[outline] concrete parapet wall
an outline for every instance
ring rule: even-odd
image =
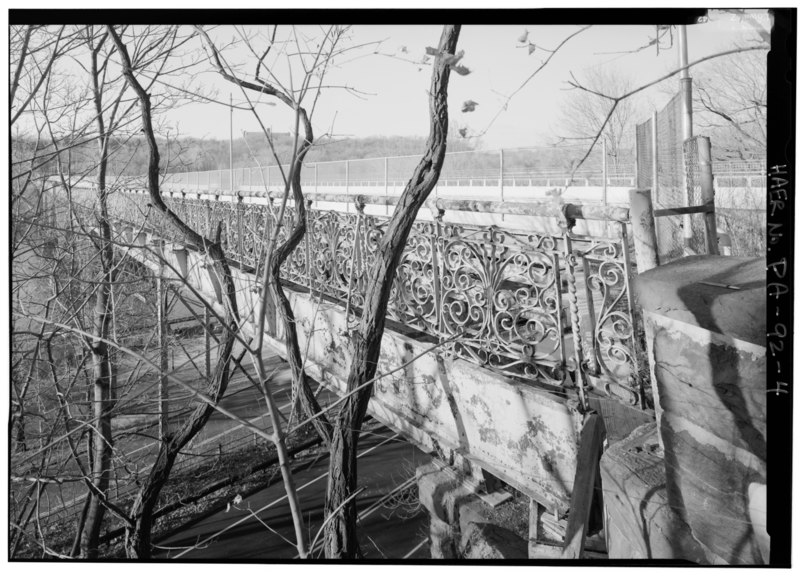
[[[376,381],[369,410],[371,414],[421,447],[431,450],[437,447],[454,451],[519,489],[552,511],[563,513],[567,510],[576,469],[577,444],[580,428],[580,416],[573,404],[560,395],[516,382],[435,349],[426,353],[436,343],[408,337],[397,330],[386,329],[377,376],[386,375]],[[343,393],[351,361],[351,345],[343,306],[337,304],[321,303],[306,293],[287,290],[294,310],[301,351],[307,354],[306,372],[327,387]],[[169,265],[163,272],[170,277],[184,276],[218,312],[222,312],[218,282],[213,279],[199,252],[166,243],[162,254]],[[256,310],[256,281],[253,274],[233,269],[237,298],[245,332],[253,333],[253,314]],[[275,323],[266,337],[269,346],[285,353],[280,325]],[[159,267],[151,251],[132,249],[136,259],[154,269]],[[416,358],[401,370],[392,372]]]
[[[637,291],[643,308],[657,411],[656,415],[664,453],[667,498],[671,507],[689,524],[692,535],[703,548],[707,561],[734,564],[760,564],[768,561],[764,511],[759,498],[766,483],[766,345],[765,317],[766,297],[764,261],[719,257],[683,259],[646,273],[636,281]]]
[[[563,512],[567,509],[575,470],[579,416],[565,399],[550,393],[514,382],[494,373],[437,351],[424,353],[435,344],[412,338],[388,328],[384,335],[377,375],[387,375],[376,382],[369,410],[374,416],[425,448],[431,449],[436,445],[455,451],[508,482],[550,508]],[[317,364],[308,370],[313,377],[343,393],[350,364],[352,351],[341,305],[314,303],[307,294],[292,293],[291,298],[302,346],[308,342],[308,358]],[[419,357],[398,372],[389,373],[415,358]]]

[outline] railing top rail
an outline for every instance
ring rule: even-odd
[[[559,217],[563,215],[558,206],[549,201],[534,200],[528,201],[462,200],[441,198],[429,198],[425,204],[426,208],[433,211],[458,211],[542,217]],[[580,204],[567,203],[564,207],[566,218],[575,219],[625,222],[629,222],[629,208],[621,205]],[[279,192],[255,191],[234,191],[220,190],[216,191],[166,190],[161,193],[171,197],[197,196],[199,199],[218,198],[240,199],[246,204],[249,198],[278,201],[283,197]],[[327,202],[353,204],[392,206],[399,202],[400,196],[379,196],[363,195],[307,193],[305,197],[307,202]],[[121,190],[145,194],[146,190],[135,188]]]

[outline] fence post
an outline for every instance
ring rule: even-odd
[[[499,186],[500,194],[500,202],[504,201],[504,151],[501,147],[500,152],[500,188]]]
[[[658,176],[658,147],[657,124],[657,119],[658,113],[654,110],[651,121],[652,123],[651,139],[652,145],[651,149],[652,155],[652,173],[651,190],[652,192],[651,203],[654,198],[657,203],[659,199]]]
[[[652,202],[651,191],[647,189],[629,189],[630,219],[636,254],[637,269],[638,273],[642,273],[659,265],[659,261]]]
[[[384,157],[384,172],[385,196],[387,196],[388,198],[389,193],[388,170],[388,157]]]
[[[700,175],[701,197],[701,202],[708,205],[709,209],[704,213],[706,246],[707,250],[710,255],[719,255],[719,251],[716,225],[715,202],[715,193],[713,183],[713,178],[710,145],[710,139],[707,137],[697,137],[698,159],[698,163]]]
[[[349,195],[349,160],[345,160],[345,193]]]

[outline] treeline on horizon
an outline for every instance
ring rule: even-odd
[[[419,155],[424,149],[426,138],[409,136],[371,136],[373,137],[320,138],[306,157],[306,163]],[[231,161],[229,141],[224,139],[201,139],[189,136],[176,139],[157,138],[161,156],[161,173],[177,173],[228,169]],[[506,174],[521,171],[570,171],[577,160],[585,153],[585,149],[578,147],[554,147],[539,147],[532,151],[508,149],[506,155]],[[149,150],[143,137],[138,135],[112,143],[108,175],[139,176],[147,173]],[[270,151],[265,136],[257,133],[251,133],[233,140],[232,157],[233,168],[241,168],[276,165],[275,157]],[[95,140],[88,140],[61,153],[61,164],[64,171],[75,175],[95,175],[97,163],[97,149]],[[38,150],[39,159],[46,158],[41,152],[54,152],[53,146],[36,144],[23,138],[13,138],[14,159],[33,158]],[[497,156],[487,155],[454,160],[450,163],[479,172],[483,169],[496,172],[498,164]],[[277,133],[272,136],[277,157],[284,163],[288,161],[294,144],[291,135],[284,133]],[[480,142],[461,138],[456,135],[448,139],[448,153],[482,150]],[[54,154],[50,160],[39,164],[35,171],[36,175],[53,175],[59,173],[57,160]],[[601,167],[600,152],[598,147],[581,169],[596,171]],[[617,161],[624,166],[632,166],[635,160],[632,151]],[[609,159],[609,169],[614,166],[613,160]]]
[[[420,155],[424,149],[426,138],[410,136],[371,136],[371,137],[325,138],[317,140],[305,160],[307,164],[320,162]],[[160,168],[162,173],[174,173],[228,169],[231,162],[230,143],[225,139],[202,139],[191,137],[183,137],[175,139],[157,138],[161,159]],[[508,150],[506,157],[507,169],[550,169],[569,170],[571,165],[584,151],[579,148],[540,147],[534,152]],[[138,135],[111,143],[108,175],[138,176],[147,173],[149,150],[143,137]],[[248,133],[246,137],[234,138],[232,149],[233,168],[277,165],[264,134]],[[93,139],[61,151],[61,164],[64,171],[76,175],[93,175],[97,164],[97,146]],[[275,133],[272,137],[277,156],[283,164],[289,161],[294,139],[287,133]],[[483,150],[479,140],[462,139],[457,135],[452,135],[448,140],[448,153]],[[33,158],[36,144],[23,138],[14,138],[14,149],[16,159]],[[51,160],[40,165],[35,172],[40,175],[52,175],[58,172],[56,155]],[[463,161],[469,164],[493,166],[498,164],[497,156],[487,155],[485,159],[473,156]],[[39,159],[44,157],[41,152],[54,152],[53,146],[38,144]],[[632,155],[621,162],[633,163]]]

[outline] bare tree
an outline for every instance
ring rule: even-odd
[[[592,91],[572,90],[562,102],[561,115],[556,133],[559,141],[576,143],[584,146],[592,141],[598,133],[607,145],[607,153],[615,167],[624,151],[628,148],[632,129],[637,116],[637,108],[634,99],[627,99],[611,110],[613,103],[599,94],[624,94],[632,88],[632,80],[621,72],[612,68],[596,67],[583,70],[583,85]]]
[[[336,417],[334,433],[330,449],[330,462],[325,507],[327,523],[325,535],[325,553],[327,558],[354,558],[360,555],[356,529],[357,509],[354,501],[349,501],[357,487],[357,447],[359,434],[372,393],[372,381],[376,373],[390,293],[405,244],[417,214],[438,180],[447,147],[448,119],[447,94],[452,61],[455,55],[460,29],[460,25],[446,25],[443,29],[434,60],[429,94],[430,132],[424,153],[401,196],[380,243],[377,260],[369,271],[362,318],[353,336],[353,361],[347,381],[347,398]]]
[[[715,155],[723,158],[746,159],[764,156],[766,149],[766,119],[767,113],[766,90],[766,59],[763,53],[746,52],[734,54],[717,60],[693,72],[694,120],[697,128],[712,137]]]

